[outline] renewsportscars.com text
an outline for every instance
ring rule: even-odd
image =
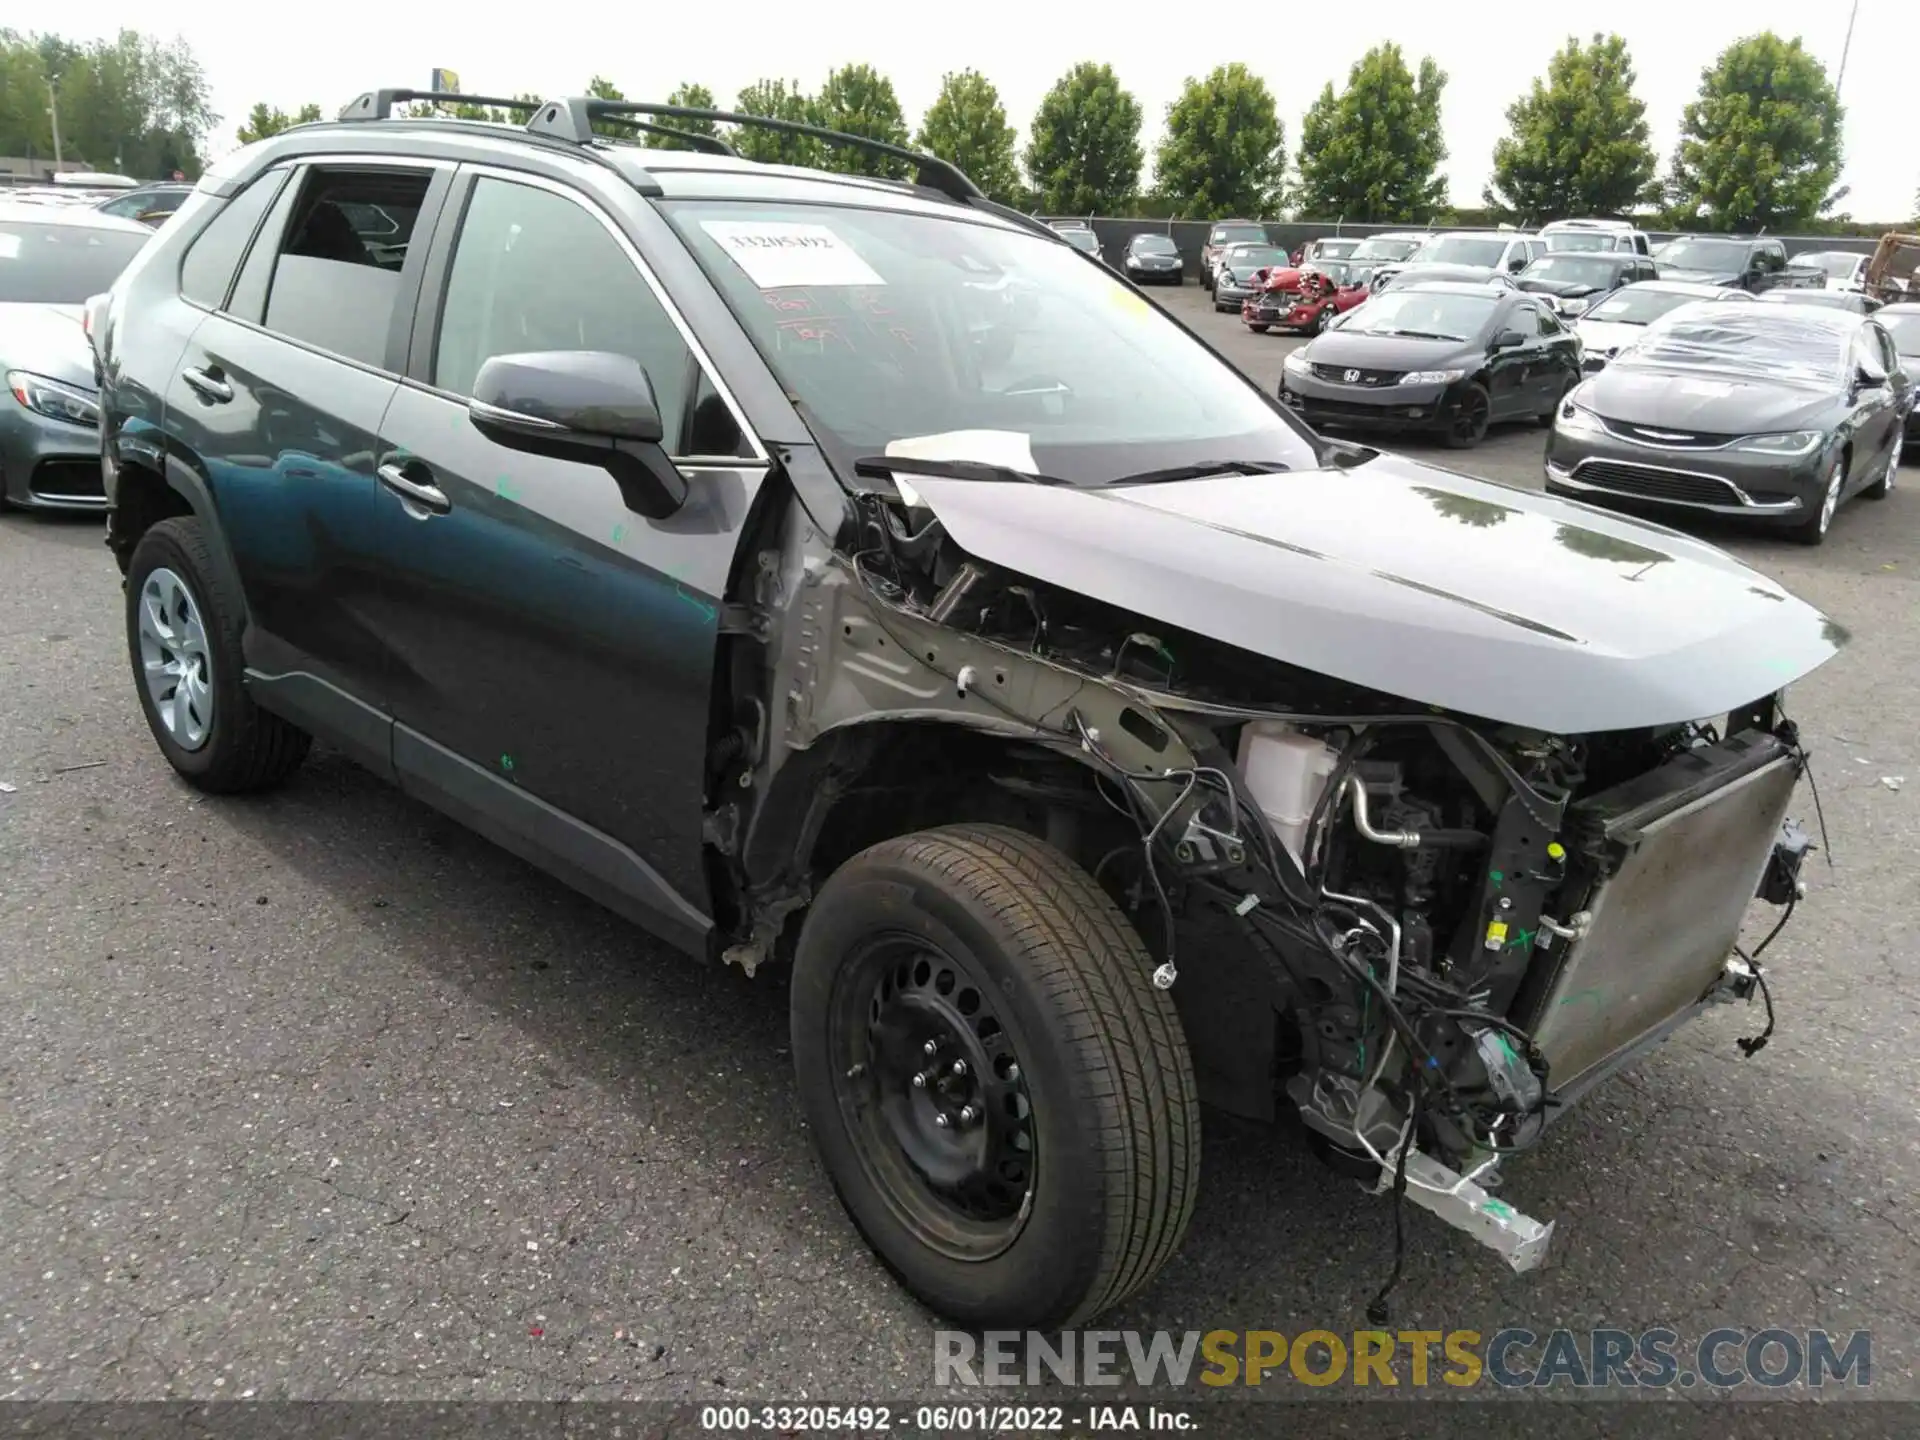
[[[1043,1384],[1230,1387],[1278,1384],[1398,1387],[1602,1388],[1864,1386],[1871,1384],[1871,1333],[1719,1328],[1690,1343],[1666,1327],[1637,1332],[1603,1327],[1585,1331],[1507,1327],[1486,1336],[1474,1330],[1307,1330],[1290,1335],[1276,1331],[1070,1331],[1051,1336],[1032,1331],[934,1332],[934,1382],[938,1386],[995,1387]]]

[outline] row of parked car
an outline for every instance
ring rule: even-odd
[[[1897,482],[1905,438],[1920,428],[1915,381],[1920,378],[1920,303],[1885,304],[1856,290],[1763,278],[1747,284],[1738,252],[1677,244],[1658,256],[1630,246],[1530,253],[1533,237],[1502,236],[1478,250],[1438,242],[1495,240],[1475,235],[1435,237],[1402,257],[1389,254],[1390,236],[1343,244],[1344,258],[1285,257],[1236,243],[1222,247],[1212,284],[1216,309],[1239,308],[1249,328],[1305,331],[1315,337],[1285,357],[1278,398],[1316,429],[1432,433],[1458,449],[1476,445],[1494,424],[1524,421],[1547,428],[1546,489],[1624,509],[1733,516],[1781,527],[1809,545],[1824,542],[1840,503],[1856,495],[1884,498]]]

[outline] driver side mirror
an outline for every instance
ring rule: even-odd
[[[524,453],[601,466],[612,475],[629,510],[650,519],[665,519],[684,505],[688,484],[663,450],[664,428],[649,376],[637,359],[599,351],[551,351],[493,356],[480,367],[467,408],[472,425],[496,444]]]
[[[1525,344],[1526,337],[1520,330],[1508,328],[1501,331],[1494,337],[1491,347],[1494,351],[1520,347]]]
[[[1518,273],[1524,270],[1529,263],[1529,258],[1524,251],[1515,255],[1509,260],[1507,268],[1510,273]]]

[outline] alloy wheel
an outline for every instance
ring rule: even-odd
[[[149,573],[141,589],[138,629],[141,666],[153,710],[171,739],[185,751],[197,751],[208,742],[214,719],[212,662],[201,609],[185,582],[170,568],[158,568]]]
[[[1898,472],[1903,460],[1904,428],[1896,431],[1886,470],[1881,483],[1884,490],[1892,490],[1897,483]]]
[[[1845,468],[1839,456],[1835,456],[1831,462],[1818,519],[1818,533],[1825,535],[1829,530],[1838,508],[1845,475]]]

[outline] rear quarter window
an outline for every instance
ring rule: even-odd
[[[255,179],[248,187],[229,199],[190,243],[180,267],[180,289],[184,299],[215,310],[225,305],[236,270],[262,220],[285,180],[287,171],[275,169]]]

